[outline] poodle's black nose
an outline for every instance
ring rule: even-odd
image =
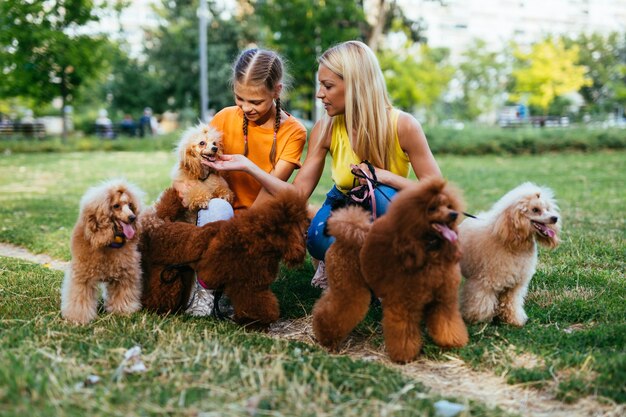
[[[134,215],[130,215],[128,218],[129,222],[132,223],[136,220],[136,216]]]
[[[218,148],[217,146],[212,146],[211,149],[212,152],[217,152]]]
[[[452,220],[456,220],[458,216],[458,212],[454,211],[451,211],[449,214],[450,219]]]
[[[557,223],[558,219],[558,217],[556,216],[552,216],[550,219],[552,223],[553,224]]]

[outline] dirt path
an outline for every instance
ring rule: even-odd
[[[541,417],[620,417],[626,415],[626,406],[602,403],[590,397],[580,400],[574,404],[568,404],[555,400],[553,395],[547,390],[541,391],[507,383],[503,377],[486,372],[473,371],[460,359],[450,356],[446,362],[438,362],[422,359],[406,365],[397,365],[390,362],[383,351],[372,346],[366,342],[348,343],[342,354],[365,360],[377,361],[394,368],[428,388],[431,393],[480,402],[490,407],[499,407],[504,410],[524,416]],[[270,336],[314,344],[313,334],[310,316],[295,320],[280,320],[271,327]],[[44,265],[52,269],[64,271],[70,263],[53,259],[46,255],[35,255],[24,249],[10,244],[0,243],[0,256],[17,258]]]

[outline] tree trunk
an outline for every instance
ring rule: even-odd
[[[62,143],[66,144],[68,135],[68,130],[66,114],[66,110],[67,96],[68,94],[66,84],[65,76],[63,75],[61,85],[61,91],[62,105],[61,109],[62,125]]]
[[[378,0],[371,15],[370,23],[372,27],[368,36],[366,42],[371,49],[376,52],[378,48],[385,24],[389,7],[387,5],[385,0]]]

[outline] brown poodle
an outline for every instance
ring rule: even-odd
[[[528,321],[523,306],[530,281],[535,272],[538,258],[537,242],[549,248],[554,248],[559,244],[560,216],[552,190],[527,182],[506,193],[488,212],[479,213],[476,219],[467,219],[459,227],[460,240],[463,253],[461,265],[463,275],[466,279],[461,292],[461,310],[464,318],[471,322],[490,321],[496,316],[505,323],[522,327]]]
[[[331,216],[328,222],[329,232],[337,238],[325,256],[329,287],[314,307],[314,332],[319,342],[328,348],[337,349],[346,336],[365,317],[370,301],[370,290],[382,301],[384,338],[387,351],[393,361],[403,363],[413,360],[419,353],[422,343],[420,324],[424,319],[429,333],[435,343],[442,347],[462,347],[468,342],[468,333],[459,311],[457,291],[461,280],[459,261],[460,255],[456,231],[457,220],[462,204],[458,193],[441,178],[429,178],[398,193],[390,205],[387,213],[369,226],[369,215],[361,213],[351,207],[339,210]]]
[[[281,260],[291,267],[303,261],[306,253],[305,242],[305,233],[308,223],[306,199],[291,191],[286,191],[267,201],[264,205],[240,212],[230,220],[213,222],[200,227],[180,222],[163,222],[150,230],[142,248],[143,257],[148,261],[144,266],[144,305],[148,308],[163,312],[177,310],[187,302],[195,271],[207,288],[223,290],[233,304],[235,321],[245,324],[267,325],[279,318],[278,301],[269,288],[276,278]],[[180,210],[180,201],[176,199],[176,192],[166,191],[156,205],[157,217],[170,216]],[[181,279],[175,279],[167,268],[173,265],[189,268],[187,272],[183,271]]]
[[[202,160],[214,161],[223,151],[221,133],[209,125],[201,123],[186,130],[180,140],[177,147],[178,162],[174,167],[172,173],[173,186],[179,189],[184,189],[183,198],[183,205],[189,209],[183,212],[185,218],[177,219],[195,224],[197,219],[197,213],[199,209],[207,208],[209,200],[213,198],[221,198],[232,204],[234,196],[227,183],[220,173],[202,164]]]
[[[72,233],[71,244],[72,261],[64,277],[61,300],[61,313],[65,319],[78,324],[85,324],[97,317],[98,289],[100,282],[106,285],[105,299],[105,307],[108,312],[127,314],[140,310],[141,284],[140,255],[137,248],[141,227],[137,217],[140,213],[143,194],[139,189],[123,180],[110,180],[100,185],[89,189],[81,199],[79,216]]]

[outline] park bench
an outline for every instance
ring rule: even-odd
[[[11,122],[9,123],[4,123],[0,124],[0,136],[4,138],[17,137],[32,138],[41,139],[46,136],[46,129],[44,124],[36,122],[32,123]]]

